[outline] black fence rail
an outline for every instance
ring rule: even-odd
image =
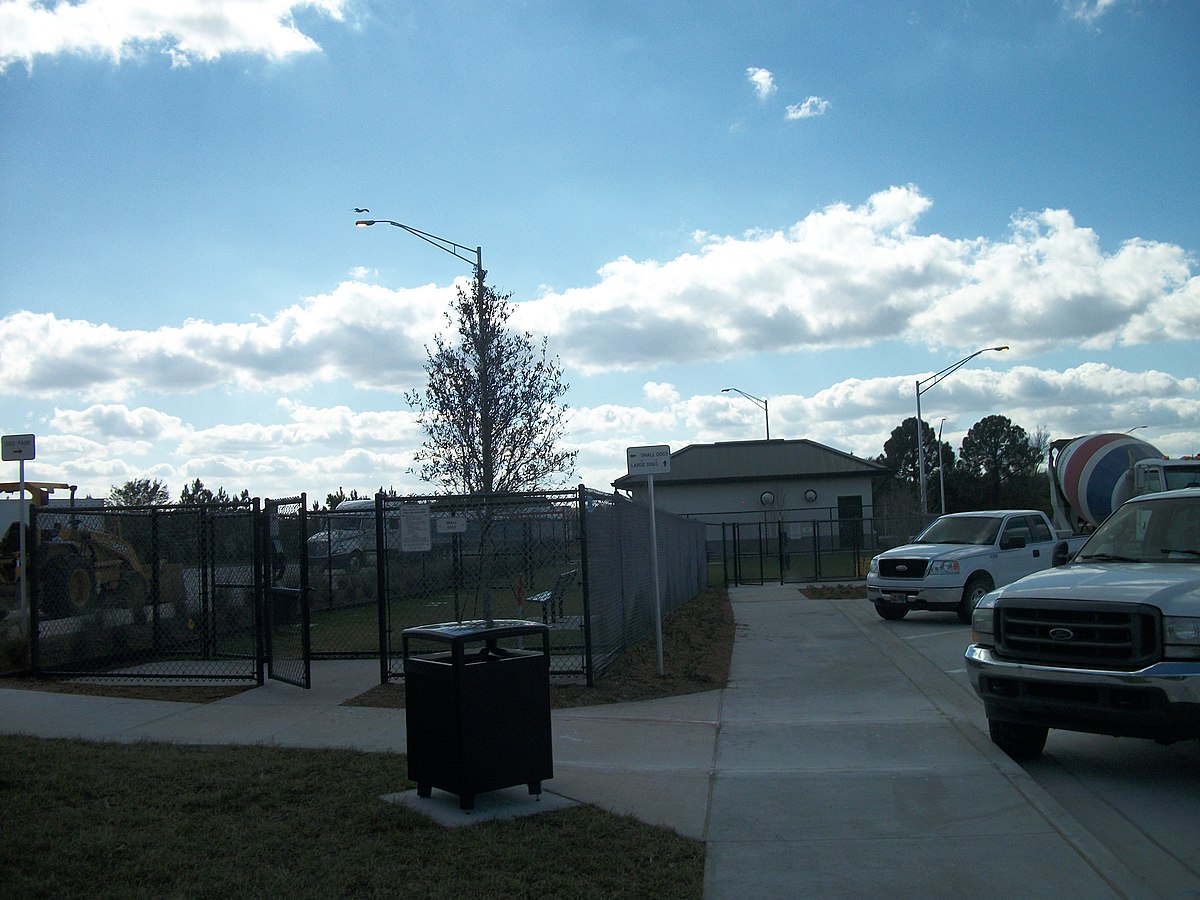
[[[926,519],[912,516],[899,518],[788,519],[784,516],[769,522],[743,522],[722,524],[719,554],[726,584],[801,583],[827,581],[853,581],[865,578],[872,556],[906,542],[926,525]]]

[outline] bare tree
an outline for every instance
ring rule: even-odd
[[[426,438],[416,456],[420,478],[456,492],[475,494],[532,490],[563,482],[573,474],[577,451],[560,449],[568,407],[561,400],[567,390],[557,358],[549,358],[547,338],[536,344],[532,334],[515,332],[508,327],[511,294],[500,295],[486,285],[480,270],[469,293],[460,287],[446,323],[457,331],[457,341],[451,343],[441,334],[436,335],[425,366],[428,380],[425,390],[406,393],[406,400],[416,411]]]

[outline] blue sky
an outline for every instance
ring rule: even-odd
[[[771,437],[808,438],[867,457],[878,454],[892,429],[915,412],[913,383],[982,347],[1010,344],[1010,352],[985,354],[922,396],[922,414],[956,448],[970,425],[994,413],[1054,437],[1133,428],[1170,455],[1200,452],[1200,227],[1195,180],[1200,119],[1200,6],[1187,0],[997,0],[993,2],[520,3],[244,0],[0,0],[0,426],[5,434],[35,432],[39,452],[26,477],[71,482],[97,497],[136,476],[165,480],[173,498],[192,480],[264,497],[383,487],[425,492],[409,469],[421,436],[402,393],[423,385],[424,348],[445,325],[441,313],[471,267],[394,228],[354,229],[354,206],[482,250],[490,283],[514,296],[518,326],[547,337],[571,384],[568,444],[581,450],[574,482],[604,489],[625,471],[625,447],[762,438],[762,411],[724,386],[770,400]]]

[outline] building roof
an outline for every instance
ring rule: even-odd
[[[712,483],[769,479],[784,480],[862,476],[882,476],[891,471],[885,466],[809,440],[790,440],[777,439],[693,444],[671,454],[671,472],[655,475],[655,485],[668,484]],[[642,476],[624,475],[612,482],[615,489],[628,490],[642,483]]]

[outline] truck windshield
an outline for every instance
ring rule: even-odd
[[[915,543],[978,544],[985,545],[994,544],[1002,522],[1000,518],[985,516],[958,516],[938,519],[916,538]]]
[[[1193,466],[1173,466],[1164,468],[1164,473],[1167,490],[1180,489],[1191,487],[1200,487],[1200,464]]]
[[[1077,561],[1171,562],[1191,564],[1200,563],[1200,499],[1193,496],[1167,500],[1161,499],[1153,502],[1129,503],[1114,512],[1087,542],[1076,557]]]

